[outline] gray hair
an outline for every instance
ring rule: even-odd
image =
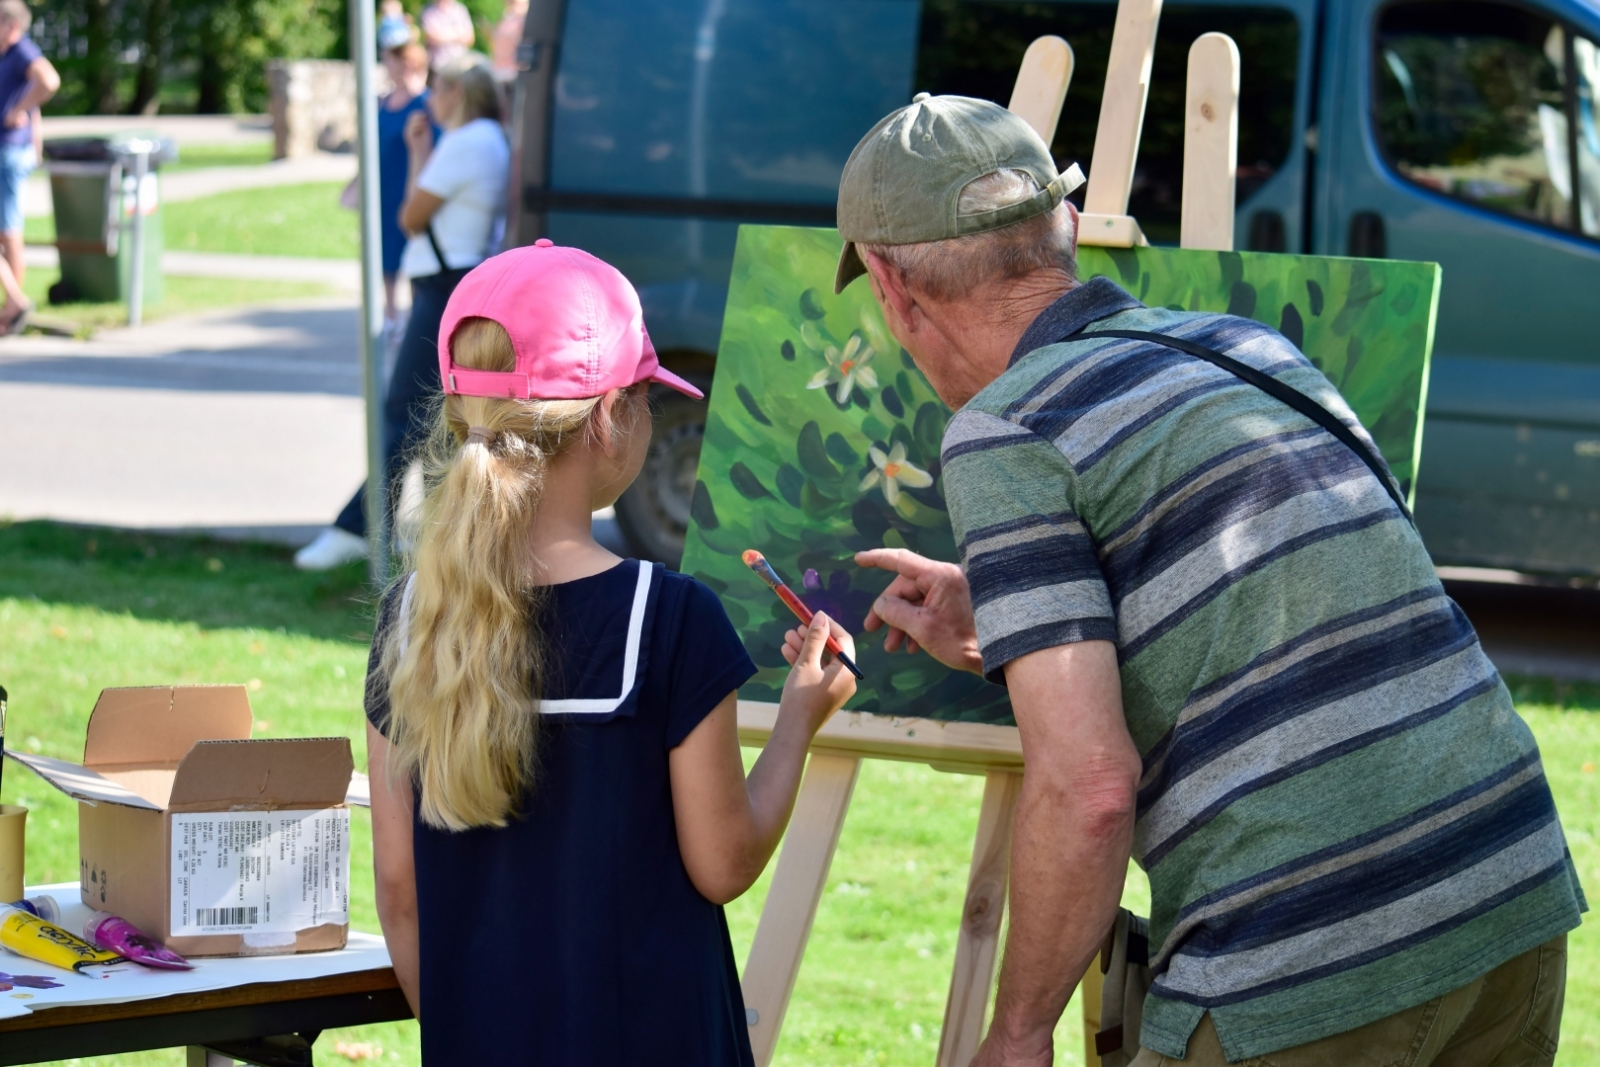
[[[1051,211],[992,230],[938,241],[896,245],[870,244],[862,246],[894,266],[908,286],[940,301],[962,298],[985,283],[1017,277],[1041,269],[1057,269],[1076,282],[1075,224],[1065,201]],[[961,216],[990,212],[1026,200],[1040,191],[1037,183],[1026,171],[1004,168],[976,179],[964,186],[957,204]]]
[[[461,125],[479,118],[488,118],[500,121],[501,109],[499,92],[485,57],[481,53],[469,52],[442,65],[435,73],[437,80],[460,86],[464,92],[459,121]]]
[[[8,23],[19,26],[25,34],[31,29],[32,15],[24,0],[0,0],[0,22]]]

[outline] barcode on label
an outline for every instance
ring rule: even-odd
[[[252,925],[258,922],[258,907],[219,908],[198,908],[195,912],[197,926],[237,926]]]

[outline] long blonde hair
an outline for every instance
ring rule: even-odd
[[[420,784],[420,817],[430,826],[452,830],[505,825],[536,778],[539,735],[538,699],[546,676],[546,642],[540,621],[549,590],[537,584],[528,541],[550,459],[601,430],[605,412],[599,397],[574,400],[522,400],[449,395],[441,406],[423,455],[426,492],[408,592],[389,629],[381,658],[389,681],[391,773]],[[516,357],[505,329],[489,319],[469,318],[456,330],[450,347],[456,366],[491,371],[513,371]],[[631,391],[620,431],[630,430],[643,406],[641,392]]]

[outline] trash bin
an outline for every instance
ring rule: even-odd
[[[177,158],[175,142],[157,135],[121,134],[114,136],[49,139],[43,143],[43,156],[50,179],[61,279],[49,290],[52,304],[75,301],[118,302],[128,299],[132,269],[132,215],[137,208],[145,217],[143,244],[143,304],[154,304],[163,298],[161,262],[164,246],[161,223],[158,167]],[[134,145],[150,145],[148,167],[142,188],[136,189]]]

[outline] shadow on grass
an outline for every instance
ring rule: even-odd
[[[88,606],[141,619],[188,622],[207,628],[259,628],[364,644],[370,640],[375,596],[366,581],[365,565],[359,563],[320,573],[303,573],[292,566],[293,549],[280,546],[32,521],[0,524],[0,596]]]
[[[1600,712],[1600,683],[1582,682],[1570,682],[1554,679],[1517,674],[1505,674],[1504,679],[1517,705],[1545,705],[1565,710]]]

